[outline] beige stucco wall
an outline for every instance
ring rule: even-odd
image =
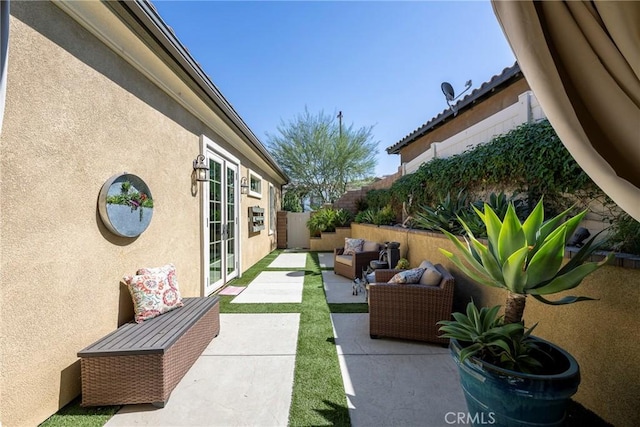
[[[156,266],[173,261],[183,296],[202,295],[200,196],[192,193],[192,162],[200,150],[200,134],[205,134],[224,146],[225,141],[50,2],[11,2],[8,84],[4,123],[0,137],[0,247],[1,277],[0,300],[2,308],[0,353],[1,424],[5,426],[37,425],[80,393],[80,373],[77,352],[132,317],[131,299],[119,279],[143,266]],[[125,171],[140,176],[150,188],[155,204],[153,219],[147,231],[135,239],[114,237],[102,224],[97,208],[97,195],[108,177]],[[268,230],[250,238],[245,225],[241,243],[243,270],[275,248],[275,236],[268,236]],[[243,154],[229,145],[224,147],[245,162]],[[271,173],[246,162],[265,177]],[[268,182],[265,178],[267,194],[261,201],[268,208]],[[246,217],[246,196],[242,196],[242,211]]]
[[[599,300],[562,306],[548,306],[529,297],[525,313],[525,324],[530,326],[538,322],[535,334],[556,344],[567,350],[578,360],[581,370],[582,382],[574,399],[615,426],[640,426],[640,408],[637,403],[640,392],[640,342],[637,338],[640,325],[637,314],[637,308],[640,301],[640,270],[610,266],[605,266],[587,277],[580,286],[567,294],[588,296]],[[454,311],[462,311],[472,296],[477,304],[485,306],[500,305],[504,306],[506,295],[502,290],[476,285],[464,276],[437,248],[444,248],[455,253],[454,245],[441,234],[395,227],[382,227],[360,224],[352,224],[352,236],[380,241],[401,241],[401,255],[407,257],[411,266],[416,266],[424,259],[443,264],[451,271],[456,280]],[[550,299],[558,299],[564,295],[554,296]]]
[[[239,214],[240,233],[242,237],[241,259],[242,271],[244,271],[264,257],[268,253],[276,249],[277,244],[275,232],[271,234],[269,225],[270,219],[270,215],[269,182],[263,178],[262,187],[262,197],[258,198],[247,194],[242,194],[241,199],[241,206]],[[256,206],[264,208],[265,222],[265,229],[255,233],[250,231],[249,214],[249,207]],[[243,166],[241,169],[241,176],[249,178],[249,169],[261,176],[264,172],[255,168],[247,168]],[[276,205],[278,208],[281,204],[281,194],[280,189],[276,186]]]
[[[344,246],[345,238],[351,237],[351,227],[341,227],[337,228],[335,232],[322,232],[320,237],[314,237],[310,238],[310,251],[333,252],[335,248],[342,247]],[[308,232],[308,229],[304,230]]]

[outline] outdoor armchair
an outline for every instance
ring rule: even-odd
[[[406,284],[386,283],[400,270],[375,270],[375,283],[370,283],[368,293],[370,334],[371,338],[388,337],[447,344],[449,339],[439,337],[437,321],[451,319],[454,288],[454,278],[442,265],[438,264],[434,266],[442,276],[439,285],[433,286],[414,284]]]
[[[363,269],[367,269],[371,261],[378,260],[380,255],[381,245],[375,242],[365,241],[364,250],[357,252],[352,255],[344,255],[344,247],[336,248],[334,250],[334,273],[341,275],[350,279],[354,279],[362,276]]]

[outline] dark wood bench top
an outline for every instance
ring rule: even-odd
[[[166,351],[205,314],[218,303],[219,297],[183,298],[184,306],[138,324],[133,322],[127,323],[79,352],[78,357],[92,357],[162,353]]]

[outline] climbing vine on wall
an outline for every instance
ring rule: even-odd
[[[387,190],[377,190],[366,197],[369,207],[376,207],[390,202],[395,209],[402,209],[403,202],[408,204],[411,211],[464,189],[474,198],[489,191],[503,191],[523,193],[527,199],[536,201],[544,195],[546,204],[554,211],[574,202],[565,201],[567,194],[584,203],[595,198],[606,198],[603,194],[574,160],[561,142],[547,119],[533,123],[524,124],[506,133],[495,137],[487,143],[476,146],[460,154],[445,158],[437,158],[422,164],[415,173],[403,176]]]

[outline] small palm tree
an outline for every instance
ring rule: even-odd
[[[466,248],[457,237],[445,230],[442,230],[458,249],[466,263],[456,255],[444,249],[439,250],[476,283],[506,289],[508,293],[504,319],[505,323],[514,323],[522,321],[527,294],[544,303],[554,305],[566,304],[593,299],[586,297],[568,296],[556,301],[549,301],[545,296],[572,289],[579,285],[586,276],[608,262],[614,254],[610,254],[601,262],[584,262],[599,247],[594,242],[597,235],[593,236],[563,267],[565,246],[586,214],[586,210],[563,222],[563,218],[569,214],[570,208],[550,220],[544,221],[544,208],[542,198],[529,216],[522,224],[518,218],[513,203],[510,202],[503,220],[499,218],[489,205],[485,203],[483,212],[474,207],[476,213],[486,225],[488,245],[478,241],[464,221],[460,220],[468,236]]]

